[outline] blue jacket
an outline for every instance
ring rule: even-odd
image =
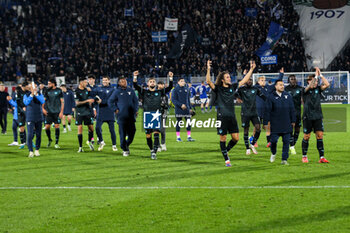
[[[136,120],[136,114],[138,110],[139,105],[138,104],[138,99],[136,95],[134,90],[128,87],[125,89],[118,87],[109,98],[108,101],[108,106],[114,113],[117,109],[119,111],[117,115],[117,122],[119,123],[132,120],[131,121],[135,122]]]
[[[26,121],[29,122],[36,122],[43,121],[42,106],[45,102],[44,96],[42,94],[34,96],[31,96],[29,93],[25,95],[24,94],[23,101],[26,107]]]
[[[172,92],[172,96],[171,100],[175,107],[175,114],[178,115],[189,115],[190,113],[191,106],[190,101],[190,96],[191,94],[189,89],[187,85],[181,87],[178,85],[177,85]],[[180,107],[184,104],[186,105],[186,109],[184,110]]]
[[[264,118],[264,115],[266,107],[266,102],[264,99],[257,95],[256,98],[256,104],[258,115],[260,118]],[[265,87],[260,86],[260,84],[256,82],[255,87],[259,88],[259,89],[265,97],[268,97],[271,93],[275,91],[275,85],[265,85]],[[283,80],[284,73],[279,73],[279,76],[277,80]]]
[[[63,92],[64,100],[64,109],[63,114],[66,115],[72,115],[73,113],[73,108],[77,107],[76,106],[75,102],[74,95],[73,91],[68,89],[67,92]]]
[[[103,87],[99,87],[95,88],[95,92],[96,94],[102,101],[99,105],[99,107],[97,113],[97,120],[104,121],[115,121],[115,115],[111,108],[108,107],[108,100],[112,95],[115,90],[115,88],[111,86],[101,86]]]
[[[287,92],[283,91],[280,97],[275,90],[274,91],[268,96],[266,104],[265,117],[264,121],[270,122],[271,126],[271,133],[288,133],[292,132],[292,123],[295,123],[296,119],[294,105],[292,96]]]
[[[9,101],[9,102],[12,107],[14,107],[13,118],[14,120],[18,120],[18,115],[17,106],[17,102],[12,99]]]

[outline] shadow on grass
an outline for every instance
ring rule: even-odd
[[[283,228],[289,228],[295,226],[304,226],[314,222],[318,222],[321,224],[325,224],[325,222],[329,222],[333,219],[341,218],[350,216],[350,206],[345,206],[334,209],[332,209],[316,213],[312,213],[303,215],[299,215],[291,217],[285,218],[281,218],[274,220],[270,220],[262,222],[254,226],[237,228],[233,230],[227,232],[272,232],[270,231],[277,232],[283,230]],[[349,230],[350,226],[342,226],[341,228],[345,231],[344,227],[347,227],[347,231]],[[295,233],[298,230],[294,229]]]

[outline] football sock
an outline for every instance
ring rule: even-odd
[[[147,142],[147,144],[150,150],[153,150],[153,146],[152,137],[148,138],[146,138]]]
[[[48,136],[49,141],[52,141],[50,128],[49,128],[45,130],[46,132],[47,138]]]
[[[56,144],[58,144],[59,140],[60,132],[60,128],[56,128],[55,131]]]
[[[249,138],[248,134],[244,134],[244,142],[247,150],[248,148],[249,150],[249,145],[248,136]]]
[[[302,141],[302,152],[303,156],[307,156],[308,147],[309,145],[309,141],[308,141],[304,139]]]
[[[295,145],[297,141],[299,136],[299,132],[295,132],[294,134],[293,147]]]
[[[227,152],[228,152],[236,145],[238,141],[231,139],[228,144],[226,148]]]
[[[221,151],[225,160],[225,161],[229,160],[226,147],[226,142],[221,142],[220,140],[220,145]]]
[[[154,148],[154,153],[156,153],[158,149],[159,145],[159,135],[160,134],[156,133],[154,135],[154,146],[153,150]]]
[[[88,132],[89,142],[91,142],[93,138],[93,131],[90,131]]]
[[[323,139],[317,139],[317,148],[319,152],[319,156],[322,157],[324,156],[324,148]]]
[[[79,147],[82,147],[83,135],[82,134],[78,134]]]

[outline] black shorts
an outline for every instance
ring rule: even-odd
[[[145,133],[148,134],[155,133],[153,132],[158,132],[159,133],[161,129],[145,129]]]
[[[93,125],[93,117],[90,115],[86,115],[88,116],[76,116],[76,120],[75,124],[78,125],[82,125],[84,122],[84,125]]]
[[[250,123],[251,121],[254,126],[256,125],[260,125],[260,118],[257,116],[241,116],[242,126],[244,128],[249,127]]]
[[[222,135],[227,135],[227,133],[231,134],[234,133],[238,133],[239,131],[237,121],[235,117],[219,117],[218,116],[217,121],[221,121],[221,125],[218,129],[217,127],[217,134]]]
[[[18,121],[17,119],[18,123],[19,128],[20,127],[24,127],[26,124],[26,117],[24,113],[19,113],[18,116]]]
[[[303,131],[305,134],[309,134],[313,131],[312,130],[315,132],[318,131],[322,131],[323,133],[324,129],[323,125],[323,121],[322,119],[314,120],[303,119]]]
[[[45,124],[50,124],[54,123],[55,124],[59,124],[61,123],[61,119],[59,117],[59,113],[48,113],[45,118]]]

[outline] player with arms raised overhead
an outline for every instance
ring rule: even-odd
[[[155,78],[151,77],[147,83],[147,89],[140,87],[137,83],[138,70],[133,73],[134,80],[133,78],[133,84],[134,88],[138,91],[140,97],[143,101],[143,108],[144,112],[156,112],[158,111],[161,115],[162,105],[162,96],[165,96],[169,92],[170,92],[173,86],[173,73],[169,71],[168,77],[169,75],[169,86],[165,88],[160,90],[155,87],[157,87]],[[160,145],[159,141],[159,137],[160,129],[146,129],[146,136],[147,144],[151,151],[151,159],[157,159],[156,155],[158,148]],[[154,145],[152,139],[152,133],[154,133]]]
[[[303,98],[304,102],[303,121],[303,125],[304,137],[302,143],[302,151],[303,155],[302,160],[303,163],[308,163],[307,153],[309,144],[309,140],[311,135],[312,129],[316,135],[317,143],[317,148],[319,152],[319,156],[320,158],[319,163],[329,163],[324,157],[323,130],[324,132],[323,123],[323,117],[321,105],[322,92],[330,86],[328,80],[321,74],[320,69],[316,66],[315,76],[311,75],[307,79],[308,86],[304,89]],[[322,81],[322,85],[318,85],[318,76],[320,76]]]
[[[236,93],[238,88],[244,85],[250,78],[256,66],[255,62],[253,61],[250,62],[250,69],[243,79],[240,82],[232,84],[231,82],[231,78],[228,72],[220,72],[217,77],[215,85],[210,79],[211,63],[209,59],[207,63],[207,68],[206,81],[212,90],[216,95],[217,116],[217,120],[221,122],[221,126],[217,130],[220,137],[220,145],[221,151],[225,160],[225,164],[227,167],[231,167],[230,160],[228,156],[228,152],[235,146],[239,139],[239,131],[236,118],[234,105],[234,101],[236,97]],[[231,136],[231,139],[227,146],[226,144],[227,134],[228,132]]]

